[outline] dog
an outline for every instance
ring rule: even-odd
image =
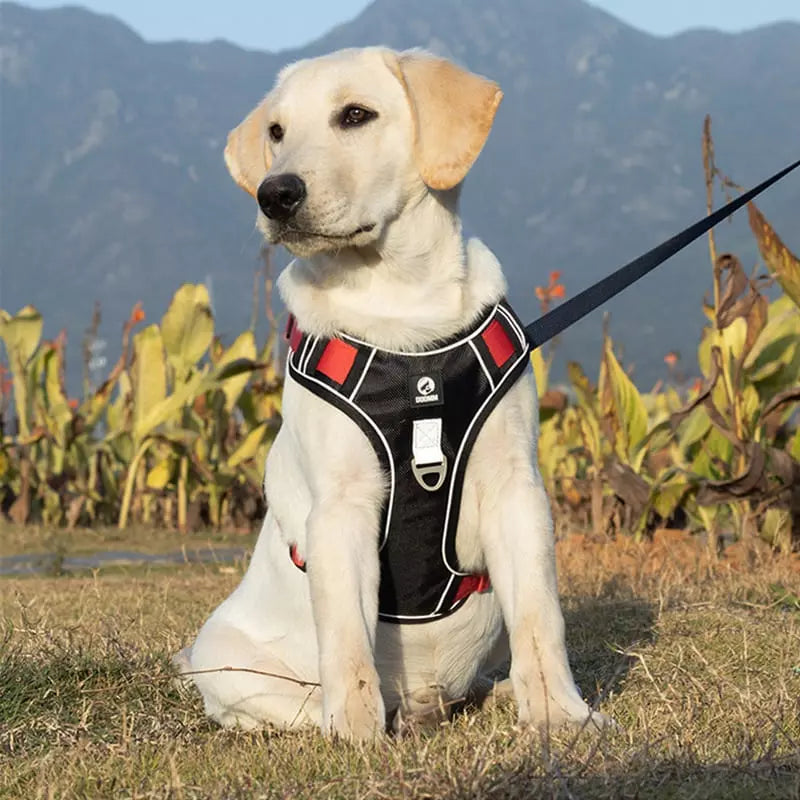
[[[203,625],[193,644],[175,658],[179,669],[202,693],[207,714],[224,726],[242,727],[315,725],[324,732],[356,740],[373,738],[400,721],[446,714],[450,705],[485,683],[485,676],[511,658],[509,685],[521,725],[607,725],[607,717],[588,708],[575,685],[567,659],[563,620],[557,592],[552,518],[537,461],[537,394],[525,347],[525,367],[482,424],[464,469],[454,546],[460,576],[480,575],[483,586],[455,603],[453,612],[414,625],[379,619],[381,525],[387,502],[387,470],[363,430],[341,411],[297,380],[287,379],[283,393],[283,423],[266,460],[265,481],[268,511],[244,579]],[[425,52],[368,48],[342,51],[287,66],[272,90],[229,136],[224,157],[234,181],[258,201],[257,226],[269,242],[284,245],[296,258],[279,276],[278,287],[299,334],[315,342],[343,339],[389,353],[425,353],[469,329],[503,298],[507,287],[497,260],[477,238],[464,242],[457,206],[461,185],[488,137],[502,94],[497,84]],[[508,312],[502,318],[510,337],[517,330]],[[432,380],[416,384],[423,393],[436,387]]]

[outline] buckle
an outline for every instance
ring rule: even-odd
[[[447,472],[447,459],[443,454],[441,463],[421,466],[417,464],[416,459],[412,458],[411,464],[413,473],[419,485],[427,491],[432,492],[436,491],[441,488],[444,483]],[[432,475],[436,477],[435,483],[431,485],[426,482],[425,478]]]
[[[412,434],[412,472],[419,485],[427,491],[434,492],[441,488],[445,481],[447,470],[447,459],[441,448],[442,424],[442,418],[414,420]],[[434,476],[434,483],[428,483],[426,478]]]

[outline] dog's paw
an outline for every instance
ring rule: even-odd
[[[525,706],[521,705],[519,711],[518,724],[523,727],[537,727],[541,729],[554,729],[567,726],[574,728],[597,732],[618,728],[617,723],[609,716],[602,712],[590,709],[588,705],[582,701],[571,700],[560,703],[552,699],[544,707],[540,706],[534,709],[529,705]]]
[[[555,720],[555,725],[560,726],[566,726],[575,729],[588,731],[594,733],[619,730],[618,724],[608,715],[602,712],[590,709],[587,705],[584,711],[576,715],[575,714],[565,715]]]
[[[380,691],[377,676],[372,680],[362,679],[357,680],[346,688],[342,703],[325,703],[323,732],[329,735],[339,736],[352,741],[364,741],[373,739],[385,732],[386,721],[384,704]]]
[[[393,732],[399,736],[415,731],[427,729],[436,729],[450,718],[453,706],[453,702],[441,686],[433,685],[410,692],[405,695],[393,718],[391,727]]]

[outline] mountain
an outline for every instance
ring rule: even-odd
[[[462,202],[467,231],[481,236],[500,257],[509,278],[511,299],[526,320],[538,313],[533,287],[546,284],[549,271],[558,269],[570,295],[702,216],[706,206],[699,144],[704,114],[712,114],[718,164],[741,184],[750,186],[797,157],[800,113],[800,24],[782,23],[735,35],[703,30],[660,39],[635,30],[582,0],[377,0],[359,16],[304,48],[275,54],[247,51],[226,42],[149,44],[116,19],[72,7],[39,12],[13,3],[0,3],[0,306],[12,310],[32,302],[44,312],[50,336],[67,327],[75,374],[79,341],[96,298],[103,304],[103,334],[115,344],[121,322],[135,301],[142,300],[150,319],[158,319],[180,282],[206,280],[212,285],[219,330],[232,334],[247,324],[260,239],[253,229],[254,204],[227,176],[221,153],[226,134],[268,89],[282,64],[342,47],[383,43],[400,49],[421,45],[499,81],[506,94],[488,145],[467,181]],[[663,354],[677,348],[691,364],[701,323],[700,296],[711,284],[706,244],[700,243],[609,304],[612,332],[643,385],[663,373]],[[769,192],[760,205],[790,246],[799,250],[800,179],[792,178]],[[564,336],[560,360],[574,357],[595,368],[602,328],[598,312]],[[721,246],[736,249],[749,267],[756,259],[742,217],[720,231]]]

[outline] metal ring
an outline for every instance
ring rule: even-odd
[[[432,492],[439,490],[443,486],[447,472],[447,459],[444,455],[441,463],[421,466],[417,466],[416,460],[412,458],[412,471],[419,485],[427,491]],[[428,484],[424,479],[430,475],[438,476],[435,485]]]

